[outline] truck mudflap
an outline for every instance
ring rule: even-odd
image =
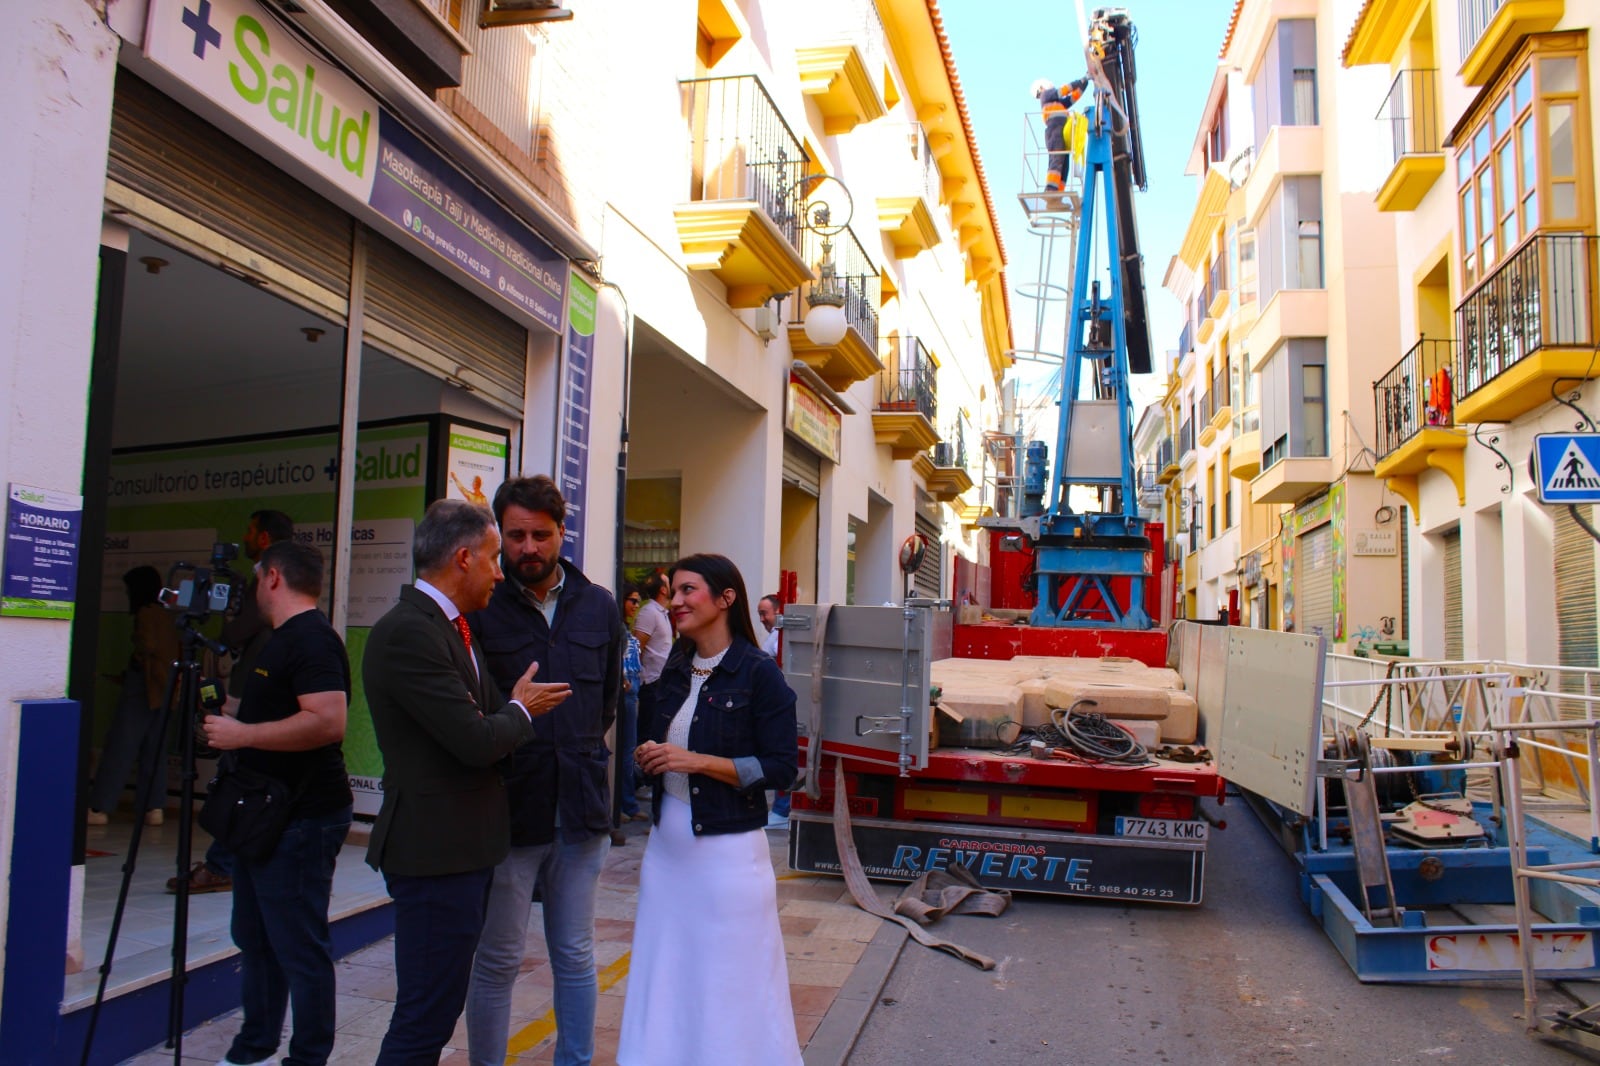
[[[1066,896],[1192,905],[1202,902],[1205,841],[1176,841],[970,825],[852,818],[856,846],[865,872],[872,879],[909,882],[926,871],[956,862],[967,866],[987,888]],[[789,864],[796,871],[842,875],[832,820],[825,812],[794,810],[791,815]]]

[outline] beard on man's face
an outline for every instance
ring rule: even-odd
[[[502,553],[502,570],[508,574],[514,574],[519,582],[524,585],[533,585],[543,580],[551,574],[559,560],[555,556],[547,560],[542,560],[535,556],[528,556],[517,559],[506,553]]]

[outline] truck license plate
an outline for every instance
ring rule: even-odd
[[[1115,825],[1115,833],[1120,836],[1196,842],[1208,840],[1209,825],[1202,821],[1189,821],[1154,819],[1118,816]]]

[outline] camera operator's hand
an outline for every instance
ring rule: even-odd
[[[249,724],[239,722],[236,718],[220,714],[205,715],[202,725],[206,741],[211,747],[221,751],[234,750],[250,746],[249,740],[251,729]]]
[[[547,714],[571,695],[571,686],[566,683],[536,683],[531,680],[538,673],[538,663],[534,661],[513,687],[512,697],[522,703],[531,719]]]

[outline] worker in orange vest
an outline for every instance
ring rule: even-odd
[[[1049,169],[1045,186],[1047,191],[1060,192],[1064,187],[1064,178],[1070,169],[1070,152],[1066,134],[1066,128],[1070,109],[1080,100],[1088,85],[1087,78],[1081,78],[1063,86],[1058,86],[1049,79],[1040,79],[1034,83],[1033,92],[1040,104],[1045,125],[1045,144],[1049,152]]]

